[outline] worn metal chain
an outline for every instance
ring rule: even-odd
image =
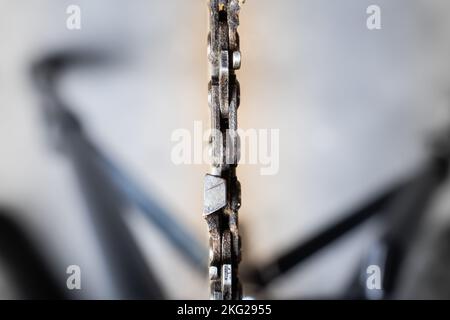
[[[211,172],[205,176],[204,195],[204,216],[208,225],[210,240],[210,259],[209,274],[211,289],[211,299],[218,300],[242,299],[242,290],[238,275],[238,265],[241,259],[241,243],[238,231],[238,210],[241,204],[240,184],[236,176],[236,169],[239,158],[239,138],[237,134],[237,111],[240,101],[240,90],[239,83],[236,78],[235,71],[240,68],[241,58],[237,29],[239,22],[240,0],[209,0],[209,20],[210,31],[208,37],[208,57],[210,64],[210,73],[211,79],[209,83],[208,101],[211,114],[211,127],[212,131],[210,141],[212,160]]]

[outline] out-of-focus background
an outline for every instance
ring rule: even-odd
[[[68,265],[79,265],[82,271],[82,290],[62,291],[71,298],[125,298],[133,295],[124,294],[98,235],[102,222],[93,217],[84,195],[92,190],[81,182],[79,169],[62,149],[71,149],[66,139],[58,148],[52,142],[42,105],[48,102],[33,74],[33,66],[55,55],[99,56],[94,62],[76,62],[65,69],[54,85],[63,102],[80,120],[89,139],[130,176],[199,243],[207,248],[207,230],[202,215],[203,176],[209,165],[176,165],[171,161],[172,133],[180,127],[193,131],[194,121],[201,120],[208,127],[206,42],[207,34],[207,1],[161,0],[42,0],[38,1],[0,0],[0,209],[3,221],[12,221],[25,234],[56,285],[65,288]],[[430,156],[430,140],[450,124],[450,3],[445,0],[347,0],[343,1],[321,0],[247,0],[241,11],[240,37],[243,64],[237,75],[241,84],[240,128],[280,129],[280,166],[277,175],[261,176],[259,165],[240,165],[237,173],[242,185],[241,232],[243,239],[243,269],[264,265],[391,185],[414,175]],[[261,296],[275,298],[333,297],[342,294],[384,226],[378,220],[372,219],[272,283]],[[397,297],[428,298],[450,298],[450,279],[441,277],[450,259],[444,255],[450,224],[450,189],[444,181],[426,209],[426,218],[403,267]],[[174,248],[158,228],[135,209],[126,208],[125,223],[166,298],[204,299],[208,297],[207,274],[198,271]],[[25,278],[38,279],[42,276],[33,268],[18,277],[10,276],[14,271],[7,259],[0,256],[0,298],[19,298],[23,295],[16,282]],[[368,30],[366,8],[374,3],[381,8],[381,30]],[[66,29],[67,7],[75,4],[81,8],[81,30]],[[125,262],[132,260],[120,244],[108,250]],[[13,255],[27,263],[26,251],[15,250]],[[4,242],[0,247],[7,248],[16,243]],[[247,293],[258,296],[249,285]],[[108,212],[103,212],[103,220],[108,222]]]

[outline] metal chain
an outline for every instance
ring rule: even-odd
[[[239,83],[236,78],[235,71],[240,68],[241,59],[237,29],[239,22],[240,0],[209,0],[210,30],[208,37],[208,55],[211,79],[209,83],[208,101],[211,113],[211,127],[212,131],[210,140],[212,160],[211,172],[205,176],[204,189],[204,217],[207,221],[210,238],[210,259],[209,274],[211,289],[211,299],[218,300],[227,300],[242,299],[242,290],[238,275],[238,265],[241,259],[241,243],[238,231],[238,210],[241,204],[240,184],[236,176],[236,169],[239,158],[239,138],[237,134],[237,111],[240,101],[240,90]]]

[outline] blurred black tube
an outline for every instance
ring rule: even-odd
[[[124,219],[123,212],[126,208],[125,199],[111,182],[109,178],[102,168],[104,164],[93,151],[93,147],[83,132],[81,124],[59,98],[56,92],[56,78],[61,71],[61,67],[71,63],[64,56],[46,60],[34,69],[36,77],[44,98],[43,108],[51,129],[56,129],[56,137],[58,144],[65,152],[73,163],[81,187],[88,204],[91,220],[96,230],[97,239],[102,249],[103,256],[110,275],[110,279],[115,291],[112,296],[121,299],[160,299],[164,297],[161,287],[139,248]]]
[[[399,194],[387,210],[383,223],[384,229],[378,241],[374,244],[366,257],[362,262],[359,270],[348,291],[347,298],[356,299],[389,299],[393,297],[399,281],[399,272],[403,266],[404,261],[413,244],[430,202],[438,189],[447,176],[449,163],[448,152],[439,151],[438,155],[434,157],[406,188]],[[378,290],[368,290],[366,283],[367,275],[366,270],[369,265],[375,265],[380,267],[382,278],[382,287]]]
[[[82,132],[85,151],[89,153],[101,164],[98,169],[103,171],[110,181],[117,189],[124,199],[134,206],[153,224],[159,229],[162,233],[196,270],[204,272],[207,264],[207,250],[184,228],[174,219],[153,199],[128,175],[122,170],[96,146],[91,142],[84,132]],[[97,53],[64,53],[47,58],[42,62],[37,64],[34,68],[33,73],[35,77],[35,82],[46,96],[49,103],[61,100],[56,92],[56,77],[67,67],[76,64],[82,64],[97,63],[106,59]],[[58,106],[52,107],[47,106],[46,116],[51,126],[58,125],[57,135],[61,134],[65,127],[69,128],[72,122],[77,122],[77,125],[81,127],[78,119],[71,111],[60,102]]]
[[[345,217],[330,226],[319,232],[308,240],[301,242],[296,246],[282,254],[271,262],[259,268],[255,268],[248,273],[249,280],[260,288],[267,286],[274,280],[288,272],[310,257],[334,242],[336,240],[369,219],[369,218],[382,211],[392,200],[402,187],[400,186],[395,186],[369,202],[357,210],[345,215]]]
[[[63,286],[58,284],[57,278],[46,261],[23,228],[20,228],[18,224],[10,218],[18,215],[5,210],[0,210],[0,263],[3,268],[4,276],[8,277],[13,287],[13,291],[18,292],[20,299],[64,299],[68,297],[64,294]]]
[[[207,259],[206,254],[207,250],[200,245],[196,240],[169,215],[127,175],[116,166],[110,159],[106,157],[91,145],[92,153],[96,155],[98,160],[102,162],[102,169],[107,171],[114,184],[128,200],[138,208],[158,229],[162,231],[168,239],[198,271],[205,271]]]

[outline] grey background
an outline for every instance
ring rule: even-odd
[[[449,104],[450,4],[444,0],[346,1],[247,0],[242,10],[240,31],[243,65],[238,74],[241,83],[242,101],[239,111],[240,128],[280,128],[280,172],[273,176],[261,176],[257,165],[241,165],[238,172],[242,185],[243,206],[240,212],[244,246],[244,265],[263,262],[332,221],[341,212],[357,204],[392,182],[413,172],[427,156],[427,138],[450,121]],[[206,48],[207,18],[205,1],[107,0],[84,1],[46,0],[0,0],[0,204],[18,209],[22,223],[33,232],[35,240],[54,263],[54,269],[65,282],[65,267],[70,264],[79,264],[83,271],[83,298],[114,298],[115,294],[94,239],[72,170],[65,159],[49,146],[38,107],[39,100],[29,76],[30,64],[40,57],[57,50],[86,48],[111,52],[117,57],[116,64],[75,70],[65,76],[61,90],[73,108],[81,116],[93,138],[134,176],[201,241],[207,244],[206,226],[202,218],[202,181],[208,165],[175,166],[170,159],[171,133],[178,128],[192,129],[195,119],[209,124],[206,97],[207,73]],[[378,229],[375,223],[344,239],[332,250],[297,269],[269,290],[269,297],[283,298],[334,294],[343,288]],[[207,281],[192,271],[158,232],[139,215],[130,215],[129,223],[171,298],[207,298]],[[82,31],[66,30],[66,9],[69,4],[79,4],[82,10]],[[366,8],[371,4],[380,5],[382,12],[382,30],[370,31],[366,28]],[[448,196],[443,195],[432,222],[430,228],[448,220]],[[0,277],[0,297],[14,297],[6,278]]]

